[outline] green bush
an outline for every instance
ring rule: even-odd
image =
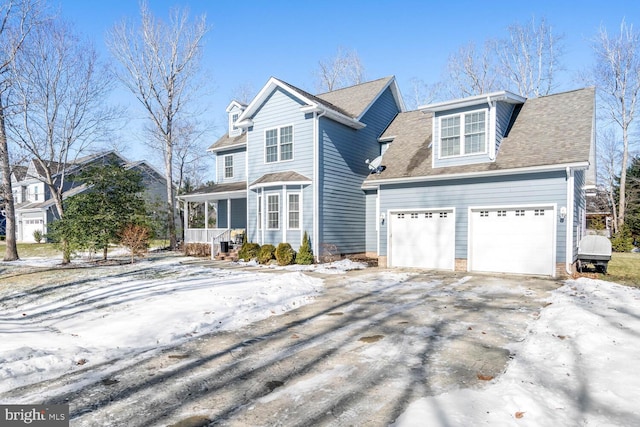
[[[296,256],[296,264],[307,265],[313,264],[314,260],[313,252],[312,251],[309,238],[307,233],[305,230],[303,237],[303,241]]]
[[[289,243],[281,243],[276,247],[275,255],[278,265],[282,266],[289,265],[293,264],[296,254]]]
[[[258,256],[258,262],[261,264],[266,264],[268,263],[275,258],[275,250],[276,250],[275,246],[274,246],[270,244],[264,244],[260,249]]]
[[[633,238],[630,231],[628,227],[624,226],[619,232],[615,234],[611,240],[612,248],[613,252],[630,252],[634,247],[633,242]]]
[[[242,260],[248,261],[252,259],[257,258],[260,252],[261,248],[259,244],[256,243],[244,242],[238,254],[239,259],[244,259]]]
[[[36,243],[41,243],[43,238],[43,234],[41,230],[34,230],[33,232],[33,236]]]

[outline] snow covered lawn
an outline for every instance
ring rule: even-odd
[[[30,287],[27,291],[12,290],[12,278],[2,279],[0,286],[0,393],[22,386],[54,378],[89,364],[95,365],[120,361],[126,363],[139,354],[159,349],[199,335],[221,330],[234,329],[273,315],[278,315],[312,301],[314,296],[322,290],[322,281],[299,272],[286,272],[279,274],[215,269],[180,264],[181,258],[167,257],[160,259],[140,261],[135,268],[120,266],[78,269],[77,280],[66,286],[45,285]],[[16,262],[21,268],[30,265],[43,266],[43,260],[26,260]]]

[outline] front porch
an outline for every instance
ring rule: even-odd
[[[233,184],[216,184],[178,197],[184,203],[184,244],[197,243],[212,244],[212,258],[223,249],[240,244],[246,231],[247,214],[246,183],[235,183]]]

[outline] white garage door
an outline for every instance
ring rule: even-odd
[[[469,270],[478,271],[548,275],[554,276],[555,271],[555,214],[553,206],[541,206],[539,207],[503,208],[495,209],[473,209],[471,213],[469,257]]]
[[[444,209],[442,210],[421,210],[390,213],[390,265],[396,267],[413,267],[435,269],[454,269],[455,251],[455,218],[453,209]]]
[[[22,225],[23,231],[22,242],[35,242],[35,239],[33,235],[34,231],[39,230],[42,234],[43,230],[43,219],[36,219],[28,218],[22,220]]]

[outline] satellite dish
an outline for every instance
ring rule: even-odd
[[[386,169],[386,166],[382,166],[381,164],[382,160],[382,156],[379,156],[374,159],[370,161],[369,159],[366,159],[365,162],[368,166],[371,172],[371,174],[379,174]]]

